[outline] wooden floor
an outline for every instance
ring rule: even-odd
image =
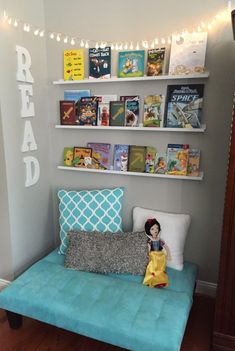
[[[16,330],[11,330],[8,325],[4,311],[0,310],[0,351],[120,351],[124,349],[107,344],[91,339],[36,321],[29,318],[24,318],[22,329]],[[183,341],[181,351],[210,351],[210,343],[213,320],[214,308],[214,299],[206,296],[196,295],[194,299],[194,303],[191,311],[190,316]]]

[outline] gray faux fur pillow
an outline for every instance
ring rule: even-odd
[[[116,233],[82,232],[68,232],[68,247],[65,259],[65,267],[83,271],[105,273],[129,273],[137,275],[141,275],[145,274],[146,267],[148,263],[148,250],[146,236],[144,232]]]

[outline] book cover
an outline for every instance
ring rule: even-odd
[[[60,103],[60,121],[61,125],[72,125],[76,124],[77,105],[76,105],[75,101],[63,100],[61,100]]]
[[[92,160],[94,168],[106,170],[110,169],[111,146],[111,144],[105,143],[97,143],[89,142],[87,145],[87,147],[92,149]]]
[[[89,97],[90,95],[90,90],[65,90],[64,93],[64,100],[72,100],[76,102],[80,101],[81,97]]]
[[[120,78],[133,77],[140,77],[144,76],[144,71],[145,63],[144,58],[145,60],[145,51],[143,50],[137,50],[135,51],[131,51],[119,52],[118,61],[118,77]]]
[[[187,175],[188,156],[189,152],[189,145],[187,144],[168,144],[167,151],[167,174],[176,175]]]
[[[98,114],[97,125],[105,126],[109,126],[110,112],[110,102],[113,101],[117,101],[117,95],[100,95],[102,96],[97,96],[98,100]]]
[[[207,32],[199,32],[197,33],[190,33],[183,36],[175,35],[172,36],[171,50],[170,57],[169,70],[169,74],[174,75],[191,74],[195,74],[204,72],[205,66],[205,60],[207,41]]]
[[[188,85],[169,85],[167,88],[167,94],[165,111],[164,124],[165,127],[174,128],[200,128],[202,115],[203,100],[204,84],[190,84]]]
[[[163,126],[164,114],[164,104],[165,100],[163,95],[149,95],[144,98],[144,111],[143,126],[146,127],[161,127]]]
[[[125,103],[125,120],[124,125],[127,126],[135,127],[138,125],[139,117],[139,96],[135,95],[136,96],[120,96],[120,101],[124,101]]]
[[[165,69],[165,48],[158,48],[156,49],[150,49],[148,50],[147,59],[147,76],[158,76],[163,74]]]
[[[64,53],[64,80],[83,80],[84,78],[84,51],[83,49],[80,49],[76,50],[65,50]]]
[[[125,102],[123,101],[111,101],[110,104],[110,114],[109,125],[112,126],[124,126],[125,122]]]
[[[124,172],[128,171],[128,159],[129,145],[116,144],[115,146],[114,144],[114,160],[113,167],[114,165],[114,170],[119,171],[124,171]]]
[[[145,172],[148,173],[154,173],[155,171],[156,152],[156,148],[155,148],[151,146],[147,146],[146,149],[145,167]]]
[[[98,101],[97,97],[93,96],[89,96],[91,97],[81,97],[79,104],[79,110],[77,120],[77,124],[80,125],[91,126],[95,126],[97,122],[98,105]]]
[[[188,166],[187,171],[187,175],[190,176],[199,176],[200,158],[200,149],[189,149]]]
[[[92,149],[87,147],[74,147],[73,161],[73,165],[76,167],[81,168],[90,168],[87,166],[91,165]]]
[[[129,154],[128,167],[128,171],[135,172],[145,172],[145,168],[146,152],[146,147],[144,146],[130,145],[129,148]]]
[[[106,79],[111,77],[111,49],[110,47],[106,47],[104,48],[97,48],[99,49],[94,48],[90,48],[89,51],[89,79]]]
[[[160,154],[162,155],[158,155],[156,159],[155,168],[155,173],[158,174],[163,174],[167,173],[167,158],[166,154]]]
[[[73,154],[74,148],[72,147],[65,147],[63,153],[63,165],[65,166],[69,166],[67,167],[73,166]]]

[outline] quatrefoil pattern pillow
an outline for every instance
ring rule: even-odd
[[[112,232],[114,233],[122,231],[122,219],[121,215],[124,190],[123,188],[116,188],[112,189],[92,190],[73,191],[58,190],[59,206],[59,212],[60,236],[61,242],[59,250],[59,253],[65,254],[67,249],[67,233],[72,230],[91,232],[95,231],[102,232]]]

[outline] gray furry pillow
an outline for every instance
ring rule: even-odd
[[[64,264],[66,268],[77,269],[83,271],[103,273],[130,273],[136,275],[144,275],[148,261],[148,250],[146,236],[144,232],[117,233],[81,232],[72,232],[74,231],[68,233],[68,247]]]

